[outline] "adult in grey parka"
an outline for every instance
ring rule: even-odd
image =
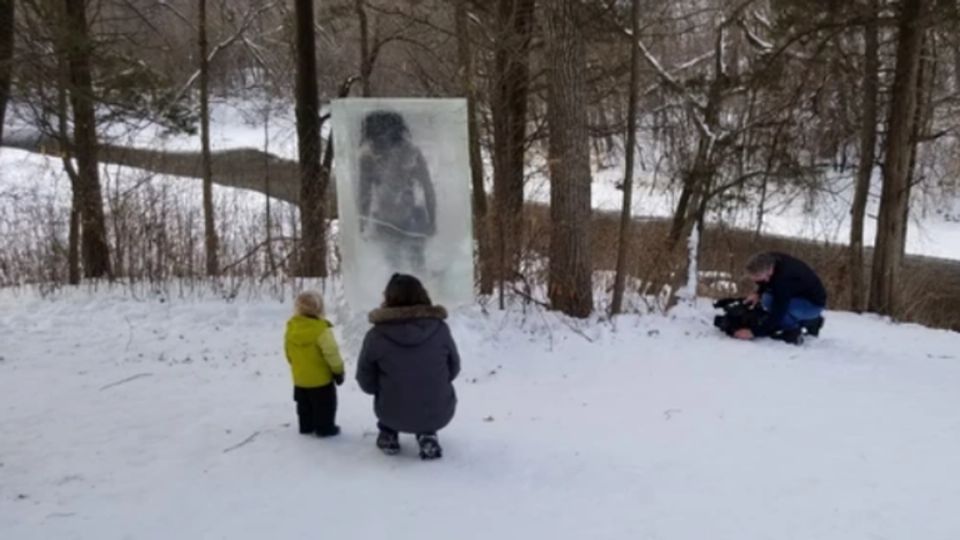
[[[385,292],[384,306],[369,313],[369,321],[374,324],[365,337],[357,367],[356,378],[362,390],[375,396],[374,406],[381,432],[393,437],[391,445],[396,444],[396,432],[404,432],[431,436],[451,422],[456,409],[457,397],[452,383],[460,371],[460,358],[449,328],[444,321],[447,315],[444,307],[432,305],[426,292],[416,277],[394,273]],[[392,454],[380,444],[384,441],[378,440],[378,446]]]

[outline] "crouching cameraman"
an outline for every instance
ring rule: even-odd
[[[800,342],[803,332],[816,336],[823,324],[822,313],[826,306],[827,294],[822,282],[813,269],[801,260],[782,253],[767,252],[754,255],[747,263],[746,271],[758,288],[743,301],[748,305],[761,305],[765,314],[754,327],[737,329],[732,337],[748,340],[758,337],[775,337],[791,343]]]

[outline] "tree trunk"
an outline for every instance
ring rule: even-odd
[[[684,183],[672,223],[667,243],[667,252],[672,257],[681,240],[689,238],[702,206],[707,204],[715,171],[714,159],[715,141],[708,133],[700,133],[697,150],[692,167],[684,174]],[[717,30],[717,37],[715,41],[715,72],[708,91],[707,101],[702,120],[713,134],[718,132],[725,80],[723,61],[724,32],[722,28]],[[697,110],[689,114],[700,114]],[[682,272],[676,274],[683,276]]]
[[[6,110],[9,98],[13,71],[14,38],[15,26],[15,0],[0,0],[0,144],[2,144],[3,136],[3,128]]]
[[[84,275],[89,278],[110,276],[110,263],[98,167],[98,147],[90,57],[92,48],[88,31],[86,16],[86,0],[65,0],[66,36],[70,77],[70,93],[74,118],[74,149],[78,166],[78,188],[81,205],[81,247]]]
[[[206,275],[215,277],[219,272],[218,249],[218,240],[215,225],[212,189],[212,168],[210,142],[209,85],[209,70],[207,32],[206,0],[199,0],[198,43],[199,48],[200,74],[199,82],[200,90],[201,140],[201,164],[203,180],[203,208],[206,262]]]
[[[462,90],[467,100],[467,113],[474,222],[474,230],[478,247],[478,269],[481,294],[491,294],[493,290],[493,275],[490,268],[492,261],[488,236],[487,209],[487,201],[484,183],[484,175],[479,136],[476,107],[477,98],[473,65],[473,53],[470,39],[467,0],[457,0],[455,18],[456,31],[458,42],[458,53],[462,83]]]
[[[272,229],[273,220],[272,215],[271,195],[270,140],[270,129],[271,105],[264,108],[263,128],[264,136],[263,162],[265,206],[265,243],[270,274],[275,276],[277,269],[273,248]]]
[[[722,26],[717,29],[715,40],[714,70],[707,92],[707,101],[699,121],[706,125],[706,129],[699,130],[697,150],[691,168],[684,172],[682,190],[661,259],[660,274],[655,281],[660,285],[666,285],[671,293],[666,305],[673,306],[677,299],[677,294],[689,272],[691,263],[689,253],[680,249],[682,240],[689,241],[696,225],[704,221],[712,193],[716,172],[716,135],[721,129],[721,113],[724,102],[724,89],[728,82],[725,72],[724,55],[725,31]],[[701,114],[695,107],[688,114]],[[700,254],[698,248],[693,255]]]
[[[863,96],[863,113],[860,137],[860,155],[853,203],[852,201],[849,264],[851,309],[858,312],[864,308],[864,292],[863,229],[872,173],[874,167],[876,147],[878,118],[879,61],[878,24],[876,18],[879,12],[879,0],[870,0],[868,19],[864,27],[865,54],[862,92]]]
[[[329,177],[323,173],[320,160],[319,110],[313,6],[313,0],[295,0],[297,66],[296,83],[296,113],[301,189],[300,204],[301,233],[300,250],[300,275],[307,277],[326,277],[326,241],[324,197]]]
[[[585,79],[586,65],[584,39],[577,18],[579,4],[577,0],[554,0],[545,4],[548,101],[549,151],[549,168],[551,183],[551,221],[549,275],[549,295],[552,307],[574,317],[586,317],[592,312],[592,260],[590,247],[591,197],[591,172],[585,101]]]
[[[754,241],[757,241],[761,236],[765,215],[765,206],[767,201],[768,193],[769,176],[773,168],[782,136],[787,124],[782,122],[778,124],[771,143],[762,178],[760,199],[758,207],[757,218],[757,226],[754,232]]]
[[[921,43],[921,50],[916,84],[917,88],[917,95],[911,142],[906,193],[905,198],[909,201],[913,186],[917,183],[916,177],[919,141],[927,130],[932,117],[932,112],[929,107],[932,90],[934,65],[930,60],[931,53],[935,48],[935,44],[931,45],[930,40],[925,36]],[[905,225],[901,231],[902,238],[900,243],[901,255],[905,255],[907,231],[909,224],[909,203],[903,208],[903,220]]]
[[[959,39],[953,47],[953,75],[954,93],[960,94],[960,41]]]
[[[77,285],[81,283],[80,237],[81,224],[80,217],[82,202],[79,178],[73,163],[73,151],[72,138],[69,131],[69,121],[68,92],[70,85],[70,72],[67,57],[67,35],[65,30],[54,43],[57,60],[56,84],[57,94],[56,112],[57,120],[57,142],[62,163],[71,185],[71,204],[68,234],[68,284]],[[58,28],[66,28],[66,19],[62,10],[56,10]]]
[[[369,97],[372,95],[371,90],[370,77],[372,73],[372,59],[370,55],[369,38],[369,30],[368,19],[365,6],[365,0],[355,0],[355,10],[357,14],[360,37],[360,74],[362,97]]]
[[[72,195],[68,234],[68,284],[77,286],[81,280],[80,253],[80,212],[82,205],[80,194],[78,174],[73,166],[71,138],[69,133],[68,120],[67,91],[69,83],[69,74],[68,67],[62,56],[58,56],[57,112],[60,153],[64,169],[70,181]]]
[[[700,137],[697,153],[690,171],[685,172],[684,184],[672,222],[667,246],[667,250],[672,253],[679,246],[681,241],[688,238],[697,219],[700,207],[707,202],[704,198],[708,197],[709,186],[712,182],[714,173],[712,162],[712,142],[705,137]]]
[[[918,90],[917,86],[924,30],[921,24],[929,0],[904,0],[900,16],[895,70],[886,142],[883,185],[876,236],[869,307],[871,311],[893,316],[898,314],[899,302],[897,289],[904,249],[905,231],[907,224],[905,217],[909,207],[909,185],[912,148],[917,141],[913,140]]]
[[[631,234],[633,181],[636,144],[636,136],[638,107],[639,73],[639,56],[637,47],[631,47],[631,60],[626,141],[624,149],[625,157],[625,173],[623,185],[623,199],[619,230],[619,237],[613,295],[610,313],[614,315],[622,312],[622,307],[626,275],[626,263]],[[640,13],[639,0],[632,0],[632,35],[638,36],[640,29]]]
[[[529,48],[535,0],[498,0],[498,26],[500,30],[496,45],[492,116],[494,128],[494,194],[499,252],[498,271],[503,291],[502,280],[508,277],[512,278],[518,272],[522,245],[524,163],[527,117],[527,102],[529,86]]]

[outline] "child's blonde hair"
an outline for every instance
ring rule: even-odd
[[[296,315],[318,318],[323,315],[324,309],[323,299],[320,293],[312,290],[308,290],[300,293],[296,298],[294,306]]]

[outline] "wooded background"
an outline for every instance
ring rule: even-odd
[[[331,180],[332,148],[325,104],[339,96],[464,97],[468,99],[479,293],[500,298],[517,294],[532,299],[537,282],[545,284],[544,304],[581,318],[598,308],[597,293],[611,298],[604,310],[622,312],[625,296],[666,291],[673,297],[688,278],[688,238],[701,238],[695,254],[703,261],[765,245],[760,231],[771,196],[843,189],[849,196],[852,221],[848,246],[781,245],[807,253],[827,276],[832,305],[959,327],[960,284],[949,282],[957,266],[920,266],[940,277],[916,290],[917,271],[906,275],[905,244],[912,200],[921,189],[947,197],[960,189],[960,1],[952,0],[231,0],[0,0],[0,113],[36,129],[36,137],[9,137],[3,143],[59,156],[72,188],[71,212],[61,227],[42,225],[56,216],[37,216],[37,228],[47,231],[28,244],[12,239],[8,222],[0,264],[0,285],[118,279],[275,274],[326,277],[335,269],[327,232],[333,215]],[[100,163],[130,163],[142,168],[203,179],[202,219],[170,228],[171,213],[147,228],[150,212],[126,210],[102,190]],[[210,100],[267,103],[262,122],[270,123],[272,107],[295,110],[298,161],[294,164],[263,152],[211,152]],[[213,183],[265,191],[265,225],[242,233],[257,237],[240,248],[220,237],[239,235],[226,210],[214,205]],[[175,132],[201,134],[196,154],[137,154],[111,138],[148,124]],[[652,171],[677,195],[673,216],[665,223],[640,223],[630,215],[639,170]],[[592,170],[622,166],[623,211],[621,217],[597,215],[591,208]],[[720,241],[709,219],[732,207],[757,212],[755,235],[739,232]],[[863,249],[871,181],[880,196],[875,250]],[[524,202],[530,178],[545,173],[550,183],[549,210]],[[270,198],[298,205],[286,234],[276,232]],[[613,272],[609,287],[596,283],[596,270]],[[919,295],[930,301],[918,311]]]

